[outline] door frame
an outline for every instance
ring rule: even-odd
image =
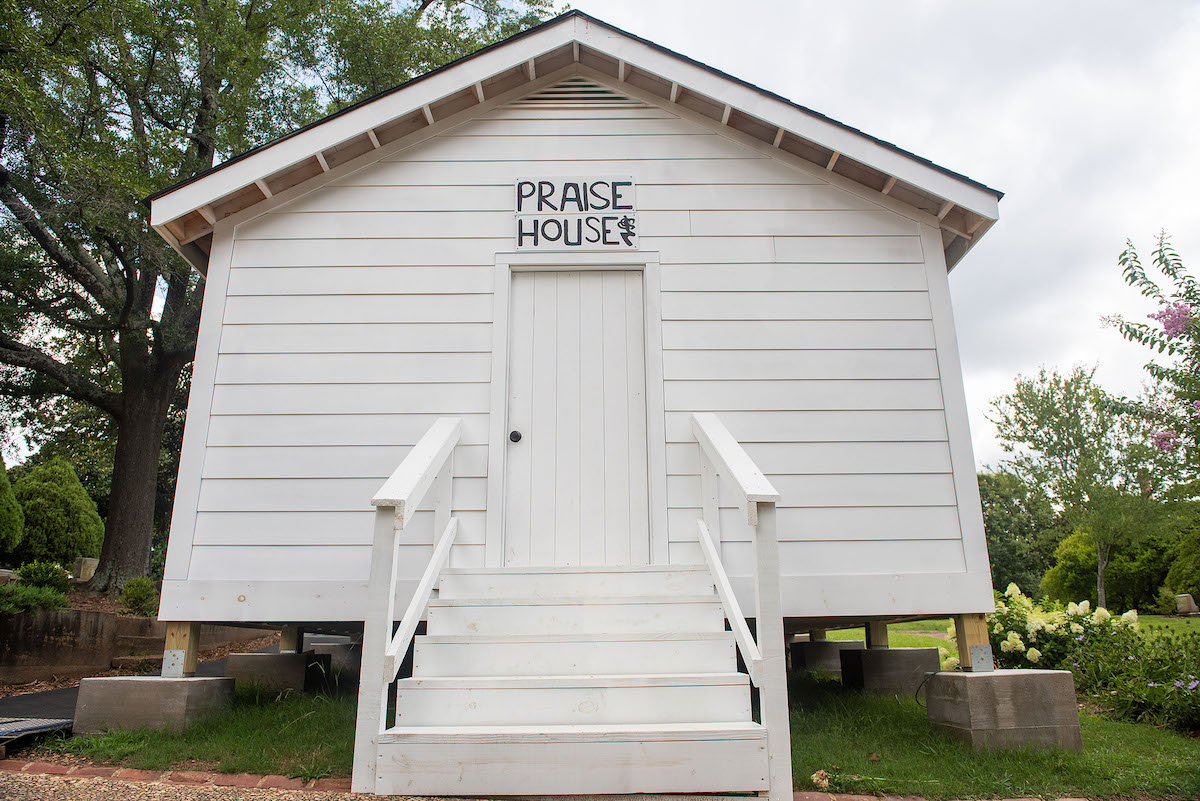
[[[668,564],[667,487],[660,272],[659,253],[646,251],[528,252],[497,252],[494,274],[493,294],[494,300],[492,342],[487,503],[485,541],[485,566],[500,567],[503,563],[507,452],[508,411],[509,329],[513,272],[555,271],[568,272],[593,271],[637,271],[643,274],[643,310],[647,429],[647,462],[650,550],[650,564]]]

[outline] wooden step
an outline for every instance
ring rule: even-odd
[[[736,670],[735,644],[731,632],[695,633],[513,635],[495,637],[467,636],[416,636],[415,641],[414,676],[508,676],[605,674],[612,675],[714,672],[732,672]]]
[[[650,632],[711,632],[724,630],[723,611],[715,595],[702,596],[652,597],[617,597],[521,599],[435,599],[430,601],[427,612],[427,633],[433,635],[582,634]]]
[[[751,718],[748,675],[737,673],[710,673],[666,675],[407,678],[397,682],[396,709],[398,726],[494,726],[509,725],[638,724],[748,722]]]
[[[586,597],[703,595],[714,591],[710,573],[706,566],[655,566],[571,567],[535,567],[479,569],[465,568],[443,570],[439,588],[441,598],[582,598]]]
[[[756,792],[768,789],[765,729],[752,722],[700,724],[454,727],[442,726],[391,728],[379,736],[376,793],[423,796],[471,795],[476,796],[720,792]]]

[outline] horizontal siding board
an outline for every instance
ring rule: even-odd
[[[239,296],[227,298],[225,314],[225,324],[386,323],[491,323],[493,298],[490,294],[436,295],[378,295],[335,295]]]
[[[798,475],[767,476],[782,498],[778,503],[781,508],[801,507],[914,506],[953,506],[955,499],[952,474],[843,475]],[[696,508],[699,504],[699,478],[695,476],[668,476],[668,508]],[[733,496],[722,495],[722,503],[733,507]]]
[[[382,482],[396,469],[412,448],[406,445],[358,445],[309,446],[292,445],[286,446],[228,447],[208,447],[203,474],[205,478],[377,478]],[[487,445],[460,445],[455,449],[453,471],[456,477],[487,477]]]
[[[938,378],[936,352],[931,350],[672,350],[664,352],[663,363],[664,377],[668,380],[695,380],[830,379],[861,379]]]
[[[932,380],[776,380],[767,381],[666,381],[664,392],[667,411],[766,411],[831,410],[941,409],[941,384]]]
[[[780,542],[780,563],[794,567],[787,575],[812,576],[830,576],[853,572],[860,575],[930,574],[959,573],[965,570],[961,541],[953,540],[908,540],[891,543],[872,541],[852,541]],[[721,545],[722,561],[730,577],[752,577],[754,560],[751,542],[726,542]],[[680,564],[703,561],[696,544],[680,542],[669,545],[670,562]]]
[[[384,266],[379,267],[239,267],[230,271],[228,295],[317,295],[400,294],[427,295],[492,293],[494,268],[478,266],[471,267],[453,266],[438,267],[418,266],[398,267]]]
[[[372,353],[461,352],[490,353],[492,336],[491,323],[447,324],[393,323],[387,324],[353,323],[345,324],[303,324],[225,325],[222,329],[220,347],[221,353]]]
[[[251,512],[296,511],[351,512],[371,509],[370,500],[382,485],[378,479],[358,479],[341,478],[337,479],[202,479],[198,507],[199,511],[244,511]],[[453,484],[453,508],[462,511],[481,511],[485,509],[486,478],[455,478]],[[428,496],[420,508],[432,509],[433,498]]]
[[[923,257],[919,236],[833,237],[811,236],[807,237],[778,236],[773,239],[777,260],[788,262],[857,262],[880,263],[895,262],[922,263]]]
[[[287,240],[286,245],[274,240],[237,240],[234,250],[234,263],[241,267],[278,267],[439,266],[476,266],[494,264],[494,252],[513,249],[514,236],[491,239],[406,239],[402,243],[386,238],[345,240],[310,238]]]
[[[775,475],[926,473],[951,473],[949,448],[946,442],[765,442],[743,444],[756,467],[765,473]],[[697,475],[699,471],[699,445],[686,443],[673,443],[667,446],[667,472],[671,475]]]
[[[372,542],[372,528],[375,517],[374,512],[308,512],[285,511],[257,512],[209,512],[197,514],[195,542],[200,545],[223,545],[370,546]],[[460,521],[455,543],[470,544],[483,544],[487,512],[477,511],[455,511],[454,516]],[[431,510],[416,513],[400,535],[403,546],[432,544],[434,515]]]
[[[450,130],[446,135],[452,137],[505,137],[534,135],[571,137],[590,136],[662,135],[669,134],[692,135],[699,134],[708,135],[707,131],[694,124],[677,117],[651,116],[642,113],[632,117],[605,117],[591,112],[586,116],[567,118],[529,114],[518,118],[487,115]],[[480,146],[486,147],[487,143],[481,142]]]
[[[641,209],[686,209],[694,212],[759,211],[805,211],[878,210],[879,206],[858,196],[824,183],[810,183],[800,180],[779,184],[753,181],[747,178],[745,183],[721,185],[703,181],[701,176],[696,176],[696,180],[675,180],[649,183],[643,182],[638,185],[638,204]],[[785,171],[784,175],[799,175],[798,171]]]
[[[661,269],[661,287],[663,292],[681,292],[685,291],[738,293],[745,292],[894,291],[923,291],[927,289],[923,264],[806,264],[772,263],[751,265],[734,264],[724,265],[698,264],[668,265]]]
[[[724,137],[709,133],[698,132],[693,134],[653,135],[557,137],[553,135],[493,136],[483,140],[477,137],[441,136],[422,142],[388,157],[386,161],[519,161],[536,160],[544,162],[563,161],[574,163],[585,160],[645,160],[751,158],[758,155],[754,150]],[[592,174],[592,170],[584,170],[585,174]]]
[[[852,540],[875,541],[896,541],[930,539],[944,539],[959,540],[961,536],[956,508],[948,506],[912,507],[842,507],[780,508],[777,514],[778,535],[781,541],[835,541]],[[700,509],[669,509],[668,517],[670,542],[693,542],[696,537],[696,524]],[[720,539],[728,541],[750,541],[753,533],[740,509],[723,507],[720,512]]]
[[[893,442],[946,441],[947,435],[944,412],[937,410],[886,410],[870,411],[839,410],[833,411],[743,411],[723,412],[718,416],[738,442],[821,442],[844,441]],[[692,411],[666,413],[666,433],[668,443],[696,441],[692,430]]]
[[[193,549],[189,579],[199,581],[211,579],[263,582],[293,580],[306,581],[365,581],[369,574],[371,547],[366,546],[199,546]],[[420,578],[432,554],[432,545],[413,545],[401,547],[397,565],[397,578],[401,580]],[[449,565],[457,567],[483,566],[483,545],[456,545],[451,550]]]
[[[488,411],[489,387],[484,384],[259,384],[217,385],[213,392],[212,415],[337,414],[384,414],[393,412],[442,414],[479,413]]]
[[[932,323],[928,320],[792,321],[775,321],[769,327],[754,321],[668,321],[662,323],[663,343],[665,350],[708,350],[731,349],[735,350],[856,349],[929,349],[935,346]]]
[[[441,414],[329,414],[217,415],[210,420],[208,446],[244,447],[304,445],[309,446],[347,445],[379,445],[383,444],[414,445],[429,429]],[[457,415],[463,419],[462,444],[488,444],[488,414],[483,414]]]
[[[590,120],[613,119],[679,119],[678,116],[664,109],[652,106],[595,107],[589,108],[554,106],[545,106],[534,108],[523,105],[508,104],[494,108],[481,115],[477,120]]]
[[[860,319],[877,320],[900,319],[926,320],[931,318],[928,293],[924,292],[744,292],[735,294],[722,292],[664,292],[662,296],[663,320],[853,320]]]
[[[751,236],[768,235],[791,236],[854,236],[919,235],[919,227],[916,222],[890,211],[875,208],[875,210],[762,210],[744,211],[722,210],[690,212],[692,236]],[[648,222],[644,229],[658,233]]]
[[[450,353],[334,353],[252,354],[222,353],[217,361],[216,384],[327,383],[464,383],[489,382],[491,368],[490,355],[485,353],[454,352]]]

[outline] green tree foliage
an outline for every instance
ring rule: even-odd
[[[1013,474],[1002,473],[979,473],[978,479],[993,586],[1003,589],[1013,582],[1028,592],[1035,592],[1041,583],[1042,577],[1052,564],[1054,550],[1061,535],[1056,525],[1057,517],[1049,500],[1043,493],[1031,488]]]
[[[1173,560],[1165,579],[1165,584],[1176,594],[1189,593],[1196,599],[1200,599],[1200,520],[1196,520],[1192,526],[1180,539],[1173,556]]]
[[[1155,447],[1148,424],[1141,416],[1122,414],[1119,404],[1093,381],[1094,370],[1077,367],[1067,374],[1042,369],[1035,377],[1018,376],[1013,392],[992,400],[990,420],[996,425],[1000,446],[1010,455],[1002,464],[1026,483],[1039,488],[1059,510],[1068,530],[1086,531],[1095,548],[1093,563],[1099,604],[1106,605],[1105,572],[1115,550],[1132,545],[1170,523],[1160,500],[1173,488],[1178,472],[1178,454]]]
[[[1166,579],[1173,552],[1173,543],[1169,536],[1153,536],[1133,548],[1115,552],[1109,564],[1106,576],[1107,597],[1110,609],[1121,611],[1132,609],[1148,612],[1157,608],[1159,590]],[[1046,573],[1041,588],[1049,598],[1063,602],[1086,600],[1098,605],[1094,540],[1088,533],[1081,532],[1064,539],[1055,552],[1056,564]]]
[[[1187,270],[1165,234],[1159,234],[1152,256],[1152,271],[1161,277],[1155,279],[1143,265],[1133,242],[1129,241],[1119,260],[1126,283],[1160,305],[1149,317],[1153,323],[1135,322],[1117,316],[1109,320],[1127,340],[1144,346],[1160,357],[1147,364],[1146,368],[1161,392],[1154,402],[1125,402],[1129,411],[1144,417],[1152,426],[1154,444],[1163,451],[1178,452],[1181,474],[1176,496],[1192,499],[1200,494],[1200,284]]]
[[[72,466],[62,459],[53,459],[32,469],[14,484],[14,492],[23,509],[25,521],[25,537],[11,553],[12,560],[21,563],[43,560],[67,565],[79,556],[94,557],[99,555],[104,534],[104,526],[91,499],[79,481]]]
[[[106,414],[115,430],[104,549],[92,588],[113,591],[131,577],[143,575],[149,562],[163,434],[182,376],[193,355],[205,281],[151,230],[143,197],[208,169],[222,156],[234,155],[527,27],[547,14],[548,0],[419,0],[229,0],[195,3],[176,0],[106,0],[102,4],[31,0],[0,3],[0,340],[0,394],[19,399],[59,423],[73,412],[54,409],[55,398],[69,398]]]
[[[0,554],[8,553],[15,549],[20,542],[24,535],[24,517],[21,507],[14,494],[7,472],[4,468],[2,459],[0,459]]]

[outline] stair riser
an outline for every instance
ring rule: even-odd
[[[635,603],[627,604],[579,604],[544,606],[464,606],[430,607],[427,615],[428,633],[432,635],[574,634],[668,632],[711,632],[724,630],[724,617],[718,602],[706,602],[658,604]]]
[[[659,572],[630,572],[566,573],[456,574],[443,576],[439,585],[439,598],[571,598],[637,596],[667,597],[683,595],[701,595],[715,592],[708,572],[690,571],[663,571]]]
[[[416,637],[414,677],[463,676],[609,675],[722,672],[736,671],[735,645],[732,640],[680,640],[526,643],[430,643],[423,637]]]
[[[429,743],[380,744],[378,751],[378,779],[375,790],[378,794],[422,796],[477,796],[721,792],[749,792],[769,789],[765,740],[707,740],[675,742],[517,743],[451,744]]]
[[[750,716],[750,697],[748,685],[741,684],[687,686],[496,688],[463,689],[407,686],[402,680],[397,689],[397,726],[459,726],[615,724],[710,723],[748,720]]]

